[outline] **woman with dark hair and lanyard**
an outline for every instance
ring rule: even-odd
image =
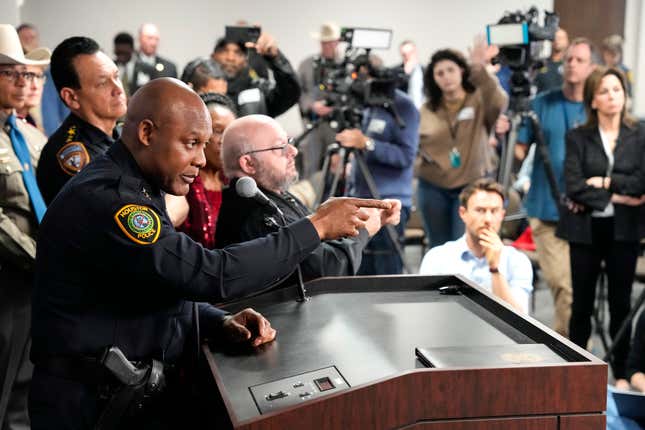
[[[420,108],[420,132],[419,155],[416,166],[416,173],[419,179],[418,192],[418,205],[424,222],[424,226],[433,248],[463,235],[464,227],[458,213],[460,192],[468,184],[484,176],[493,170],[491,159],[492,151],[488,143],[488,139],[498,117],[507,103],[507,97],[496,78],[489,74],[485,67],[498,51],[496,47],[487,45],[483,39],[477,39],[470,53],[470,65],[457,50],[443,49],[434,53],[424,75],[424,83],[427,102]]]
[[[567,212],[561,216],[558,234],[570,242],[570,258],[573,292],[572,313],[570,323],[570,339],[581,347],[586,347],[591,331],[591,318],[594,306],[596,284],[603,260],[607,274],[611,337],[615,336],[623,320],[629,314],[631,294],[640,241],[645,235],[645,136],[642,129],[626,112],[626,80],[620,69],[603,67],[595,69],[585,82],[583,100],[587,116],[587,123],[568,132],[566,136],[565,177],[567,195],[572,201]],[[625,378],[625,365],[631,332],[630,328],[614,350],[613,371],[615,379]]]
[[[171,202],[166,202],[174,209],[169,209],[169,213],[184,213],[179,219],[173,219],[173,223],[178,231],[184,232],[194,240],[209,249],[215,248],[215,234],[218,216],[222,201],[222,189],[226,179],[223,175],[220,155],[222,135],[225,129],[236,117],[236,108],[232,101],[225,95],[214,93],[206,93],[199,95],[205,103],[211,115],[213,132],[209,142],[204,151],[206,159],[206,164],[200,171],[199,175],[191,185],[187,197],[174,197]]]

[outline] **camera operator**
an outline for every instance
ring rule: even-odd
[[[552,292],[555,308],[554,330],[567,337],[571,312],[572,292],[568,243],[555,235],[559,214],[557,204],[554,200],[547,176],[543,157],[536,151],[531,179],[531,185],[525,201],[525,205],[537,250],[539,265]],[[585,81],[595,66],[592,60],[594,52],[593,44],[586,38],[577,38],[572,41],[564,56],[564,82],[562,88],[545,92],[537,96],[531,103],[531,107],[540,121],[553,170],[560,189],[564,189],[565,134],[569,130],[585,123],[586,117],[583,102],[583,90]],[[519,156],[523,158],[527,145],[533,142],[533,131],[529,124],[519,130],[516,149]]]
[[[319,85],[324,79],[328,68],[336,68],[341,61],[337,50],[341,33],[339,26],[330,22],[322,25],[320,31],[315,37],[320,40],[320,54],[310,56],[303,61],[298,68],[298,74],[300,81],[302,93],[300,97],[299,104],[302,118],[304,122],[312,122],[329,116],[333,111],[333,107],[326,105],[324,93],[320,90]],[[305,180],[321,168],[327,145],[334,142],[336,133],[327,122],[323,120],[299,147],[302,154],[302,176]]]
[[[285,112],[298,101],[300,94],[300,89],[296,75],[291,65],[287,59],[279,50],[275,40],[272,36],[262,32],[256,42],[243,42],[222,37],[217,41],[211,58],[220,65],[227,77],[228,85],[227,95],[236,103],[240,116],[252,114],[264,114],[275,117]],[[260,78],[254,69],[248,66],[247,49],[253,49],[262,56],[273,73],[275,82]]]
[[[400,90],[394,90],[393,109],[373,106],[365,108],[363,114],[362,129],[347,129],[337,134],[336,139],[343,147],[357,149],[364,158],[381,198],[400,200],[402,204],[400,222],[396,227],[399,237],[402,238],[412,205],[412,186],[413,166],[418,147],[419,113],[411,99]],[[402,272],[402,262],[391,241],[386,230],[382,229],[371,240],[366,247],[358,275],[398,274]],[[359,197],[372,197],[365,178],[353,159],[349,195]],[[369,64],[359,68],[359,79],[367,80],[381,74],[371,58]],[[395,114],[402,120],[402,125],[398,124]]]
[[[539,71],[535,78],[534,82],[538,93],[549,90],[561,88],[563,81],[563,56],[569,44],[569,40],[568,33],[560,27],[555,33],[552,45],[552,54],[543,67]]]

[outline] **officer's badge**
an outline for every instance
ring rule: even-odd
[[[75,175],[90,162],[90,157],[83,143],[79,142],[70,142],[65,145],[57,152],[56,157],[61,168],[64,172],[71,176]]]
[[[124,206],[115,214],[114,219],[119,227],[129,239],[138,244],[145,245],[152,244],[156,242],[159,236],[161,223],[158,215],[150,207],[133,204],[129,204]]]

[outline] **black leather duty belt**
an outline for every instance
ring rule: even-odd
[[[115,377],[111,373],[98,359],[90,357],[49,356],[51,357],[38,358],[35,362],[35,368],[55,376],[65,379],[90,385],[99,385],[117,382]]]

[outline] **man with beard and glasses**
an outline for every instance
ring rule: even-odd
[[[289,186],[297,181],[298,175],[295,165],[297,150],[291,143],[282,127],[273,119],[260,115],[251,115],[237,120],[229,125],[224,133],[222,147],[222,161],[224,173],[231,181],[230,187],[223,191],[223,199],[218,220],[216,243],[222,246],[262,237],[278,230],[283,225],[305,218],[310,212],[303,203],[288,191]],[[398,224],[400,214],[400,201],[391,199],[392,207],[389,211],[372,211],[364,229],[354,238],[324,241],[301,263],[303,278],[307,280],[323,276],[339,276],[354,275],[360,266],[363,249],[371,237],[386,223]],[[259,188],[283,214],[284,220],[272,206],[263,205],[255,200],[239,196],[236,191],[237,180],[244,176],[249,176],[255,180]],[[281,284],[288,285],[295,283],[293,275]]]

